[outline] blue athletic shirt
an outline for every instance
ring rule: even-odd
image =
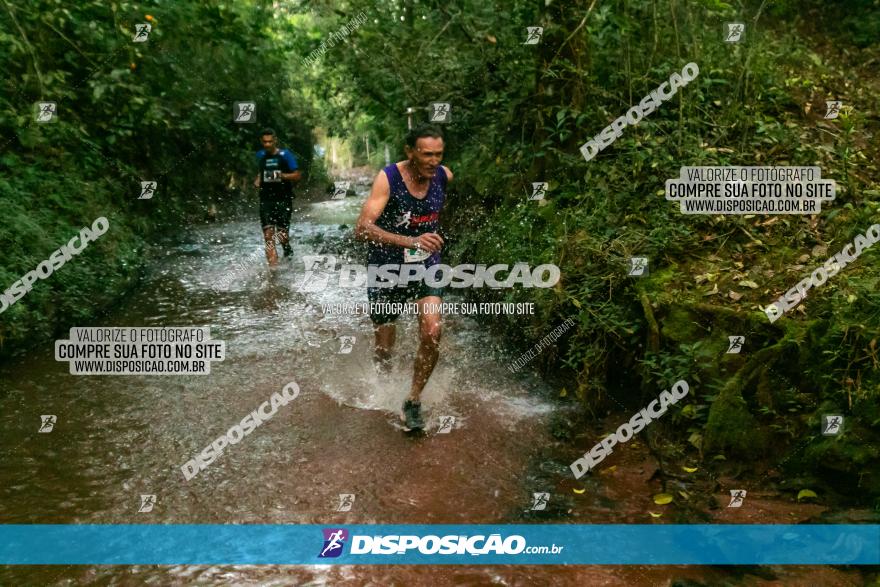
[[[298,163],[296,157],[286,149],[278,149],[274,155],[269,155],[263,148],[255,154],[260,172],[261,181],[260,192],[260,197],[291,197],[293,192],[293,182],[280,179],[279,173],[290,173],[298,169]]]

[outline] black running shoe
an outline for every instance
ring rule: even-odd
[[[424,429],[424,423],[421,417],[420,410],[421,405],[420,402],[414,402],[410,400],[405,400],[403,407],[403,413],[405,421],[405,427],[411,431]]]

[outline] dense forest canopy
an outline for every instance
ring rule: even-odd
[[[106,217],[113,228],[71,264],[0,315],[0,342],[5,356],[95,315],[132,287],[155,239],[203,219],[211,207],[235,212],[247,201],[258,127],[273,127],[305,166],[307,189],[323,190],[336,169],[314,147],[332,145],[356,164],[380,168],[388,145],[391,159],[401,158],[408,108],[416,122],[427,120],[431,103],[449,103],[445,160],[458,177],[444,220],[454,261],[475,263],[555,263],[563,279],[553,289],[474,290],[472,299],[537,303],[538,313],[530,323],[501,317],[490,325],[524,348],[567,319],[576,326],[533,363],[557,380],[563,401],[579,401],[586,415],[621,406],[608,398],[625,398],[634,406],[688,374],[700,389],[652,442],[657,453],[695,452],[706,459],[761,457],[798,471],[805,483],[827,483],[852,498],[876,500],[880,493],[880,373],[880,279],[876,246],[808,296],[796,311],[769,323],[762,309],[880,219],[878,116],[880,112],[880,8],[875,0],[836,1],[615,0],[608,2],[277,1],[129,2],[35,0],[25,5],[4,0],[0,13],[0,64],[5,73],[0,94],[0,250],[0,280],[6,288],[97,217]],[[664,197],[664,184],[686,166],[815,166],[836,183],[836,198],[815,215],[687,215]],[[580,148],[690,63],[699,73],[587,161]],[[800,442],[828,412],[854,415],[847,439],[821,439],[802,451]],[[235,101],[256,104],[256,124],[238,124],[232,119]],[[630,257],[648,258],[649,274],[634,280],[625,270]],[[746,23],[743,43],[724,43],[725,22]],[[56,103],[55,122],[42,124],[33,109],[40,102]],[[727,354],[728,335],[745,335],[747,353]],[[829,121],[821,115],[827,99],[842,101],[841,116]],[[548,183],[545,202],[529,201],[533,182]],[[157,182],[155,197],[138,200],[142,181]],[[561,436],[577,434],[582,421],[559,423]],[[150,24],[147,42],[133,42],[139,26]]]

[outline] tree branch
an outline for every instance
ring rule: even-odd
[[[42,77],[37,59],[34,50],[27,37],[24,31],[16,19],[13,11],[7,0],[3,0],[5,6],[13,22],[20,33],[24,42],[27,47],[32,59],[39,85],[40,91],[40,98],[43,99],[44,95],[44,87]]]

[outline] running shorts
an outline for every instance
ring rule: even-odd
[[[289,230],[292,208],[292,198],[288,197],[260,197],[260,213],[261,227],[265,228],[269,226],[274,226],[283,231]]]
[[[368,299],[371,304],[402,304],[429,296],[443,297],[443,289],[428,286],[423,282],[409,283],[406,287],[368,287]],[[390,312],[391,308],[377,308],[375,312],[371,305],[370,312],[370,318],[375,325],[383,325],[394,321],[400,316],[400,312]]]

